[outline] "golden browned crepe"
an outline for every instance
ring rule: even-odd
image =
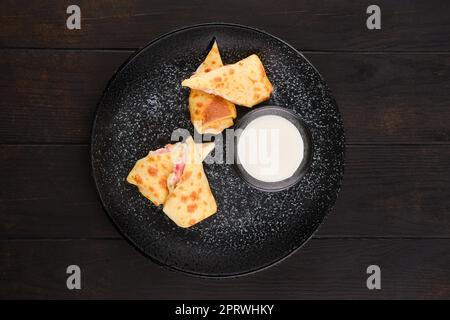
[[[137,161],[133,168],[128,175],[127,182],[137,186],[141,194],[158,206],[164,203],[168,194],[167,181],[168,176],[173,172],[173,159],[179,155],[180,150],[176,150],[176,154],[172,152],[173,145],[168,145],[164,148],[162,148],[155,151],[150,151],[147,156]]]
[[[218,96],[212,95],[202,91],[196,90],[191,90],[189,98],[189,108],[192,122],[194,126],[199,133],[207,133],[218,134],[223,130],[233,125],[233,120],[236,116],[236,109],[234,104]],[[223,65],[217,44],[216,41],[202,64],[198,68],[195,74],[197,75],[206,73],[223,66]]]
[[[201,151],[190,136],[186,142],[188,150],[186,163],[182,174],[178,182],[172,192],[168,195],[163,210],[165,214],[179,226],[185,228],[189,227],[216,213],[217,209],[217,205],[210,188],[209,183],[203,169]]]
[[[182,85],[193,89],[198,90],[221,97],[235,104],[250,107],[268,99],[273,89],[272,85],[267,76],[264,68],[260,60],[257,55],[254,54],[234,64],[223,66],[205,73],[194,74],[192,77],[183,81]]]
[[[186,161],[187,151],[187,145],[184,143],[177,143],[175,144],[169,144],[155,151],[150,151],[147,156],[137,161],[127,177],[127,182],[137,186],[140,193],[145,197],[151,201],[157,206],[164,204],[170,191],[169,184],[175,184],[178,177],[174,174],[175,170],[181,172]],[[204,143],[197,146],[200,151],[201,161],[209,154],[214,147],[214,143]]]
[[[209,124],[207,128],[203,133],[217,134],[221,132],[225,129],[230,127],[233,126],[234,122],[233,123],[233,118],[230,117],[230,118],[223,119],[219,121],[215,121],[215,122]]]

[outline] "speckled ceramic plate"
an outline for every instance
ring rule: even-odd
[[[343,173],[344,159],[344,133],[342,121],[336,104],[320,74],[299,52],[281,40],[264,32],[247,27],[227,24],[206,24],[181,29],[170,33],[150,43],[127,61],[110,82],[99,103],[92,132],[91,157],[94,178],[104,208],[123,235],[143,253],[159,264],[194,275],[222,277],[240,275],[263,269],[287,257],[311,237],[335,202]],[[275,90],[270,100],[253,108],[264,108],[264,104],[288,108],[295,112],[310,131],[313,149],[309,169],[297,184],[281,192],[263,192],[242,181],[233,164],[205,164],[204,168],[218,205],[217,214],[188,229],[179,228],[165,216],[162,210],[140,195],[135,187],[126,182],[126,177],[136,160],[145,156],[149,150],[158,148],[169,142],[174,128],[185,128],[194,133],[187,107],[189,90],[181,87],[181,81],[192,74],[205,57],[214,38],[218,43],[224,63],[233,63],[254,53],[260,57]],[[249,109],[238,106],[238,119]]]

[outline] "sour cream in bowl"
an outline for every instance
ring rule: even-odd
[[[310,160],[312,151],[310,135],[306,127],[296,114],[290,110],[285,108],[267,106],[256,109],[246,114],[239,122],[236,127],[235,156],[236,166],[241,177],[252,186],[258,189],[266,191],[279,191],[290,187],[298,182],[306,171]]]

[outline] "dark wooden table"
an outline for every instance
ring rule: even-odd
[[[1,0],[0,9],[0,298],[276,298],[450,298],[450,6],[447,1],[377,1],[382,13],[382,30],[366,29],[366,9],[373,1],[252,0],[231,3],[224,0],[206,1],[155,0],[151,1],[76,1],[82,11],[81,30],[67,30],[66,25],[66,7],[74,1]],[[96,103],[112,74],[134,51],[161,34],[186,25],[216,21],[240,23],[260,28],[280,37],[302,51],[320,71],[334,92],[344,119],[347,145],[346,170],[342,189],[334,210],[311,241],[289,259],[270,269],[249,276],[224,280],[198,279],[162,269],[143,257],[120,236],[104,213],[97,197],[89,167],[89,135]],[[82,272],[82,290],[66,289],[66,267],[72,264],[80,265]],[[381,267],[382,290],[368,290],[366,268],[373,263]]]

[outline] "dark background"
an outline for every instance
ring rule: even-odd
[[[371,31],[366,28],[366,9],[373,1],[262,0],[242,1],[116,1],[0,1],[0,298],[227,298],[234,299],[289,298],[450,298],[450,4],[446,1],[375,1],[382,11],[382,30]],[[137,49],[156,37],[177,28],[203,22],[233,22],[260,28],[285,40],[304,53],[322,74],[333,91],[342,113],[346,130],[346,169],[342,189],[334,210],[313,238],[298,252],[278,265],[253,275],[227,280],[198,279],[160,268],[137,252],[116,231],[98,201],[89,167],[89,134],[97,101],[114,71]],[[372,292],[366,288],[366,267],[371,264],[380,265],[382,273],[382,290]],[[69,291],[66,287],[66,266],[78,264],[82,272],[82,290]],[[82,14],[81,30],[66,29],[66,7],[71,4],[80,5]]]

